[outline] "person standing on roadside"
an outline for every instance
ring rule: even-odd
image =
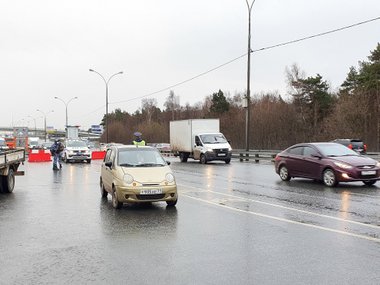
[[[146,143],[142,138],[142,134],[140,132],[136,132],[134,133],[135,139],[133,140],[133,144],[137,146],[145,146],[146,144]]]
[[[61,140],[55,140],[54,144],[51,146],[50,150],[51,154],[53,157],[53,170],[57,170],[62,169],[61,158],[62,151],[64,150],[64,146]]]

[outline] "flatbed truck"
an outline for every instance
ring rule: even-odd
[[[15,176],[24,175],[24,171],[19,171],[18,169],[20,165],[25,161],[25,150],[24,148],[18,149],[0,150],[0,191],[5,193],[9,193],[13,192],[15,184]]]

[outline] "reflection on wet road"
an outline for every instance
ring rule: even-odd
[[[332,189],[311,181],[300,179],[282,182],[274,172],[273,165],[232,162],[229,166],[219,162],[202,165],[196,162],[180,163],[174,158],[170,158],[179,188],[179,201],[176,208],[167,208],[165,203],[138,205],[124,205],[121,210],[113,209],[110,198],[101,200],[99,188],[100,161],[94,161],[90,164],[64,164],[63,171],[53,172],[50,163],[27,163],[22,167],[27,175],[16,178],[16,187],[14,193],[0,196],[0,249],[2,265],[0,269],[0,284],[247,284],[378,284],[380,280],[378,270],[380,263],[380,193],[379,188],[363,186],[359,183],[342,185]]]

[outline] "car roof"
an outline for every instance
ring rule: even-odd
[[[341,144],[333,142],[311,142],[307,143],[300,143],[290,146],[288,149],[290,148],[302,146],[315,146],[317,147],[323,145],[341,145]]]
[[[127,145],[119,144],[121,145],[116,145],[110,146],[118,149],[137,149],[135,148],[142,149],[155,149],[154,147],[150,146],[141,146],[131,145]]]
[[[333,141],[341,141],[356,142],[362,142],[362,140],[360,139],[336,139]]]

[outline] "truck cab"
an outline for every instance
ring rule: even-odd
[[[227,163],[229,163],[231,159],[231,147],[229,143],[222,133],[204,133],[196,135],[194,139],[195,141],[194,149],[193,154],[193,159],[198,160],[203,164],[208,162],[206,161],[219,160],[224,161]]]

